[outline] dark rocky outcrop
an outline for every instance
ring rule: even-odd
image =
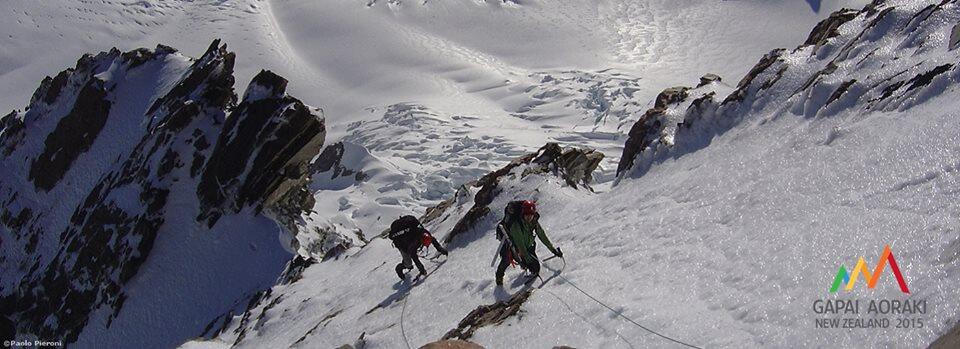
[[[46,137],[44,151],[31,163],[29,178],[38,189],[49,190],[59,182],[76,158],[82,153],[86,152],[106,123],[109,115],[112,102],[107,99],[107,92],[103,81],[93,76],[91,71],[84,69],[90,75],[77,96],[77,101],[70,112],[58,122],[55,129]]]
[[[842,9],[832,13],[828,18],[823,20],[816,25],[802,45],[802,46],[813,45],[817,47],[822,46],[828,39],[838,36],[838,27],[853,19],[858,15],[858,11],[849,9]]]
[[[282,191],[280,196],[264,208],[264,213],[274,220],[288,231],[294,234],[302,230],[302,216],[311,212],[316,202],[313,194],[308,188],[308,177],[292,177],[286,179],[288,181],[288,189]]]
[[[734,102],[742,102],[748,93],[748,88],[753,84],[754,80],[774,64],[782,61],[782,56],[786,51],[783,49],[776,49],[763,56],[761,59],[739,82],[736,90],[725,98],[722,104],[726,104]]]
[[[520,308],[532,293],[532,289],[526,289],[516,293],[509,299],[489,305],[481,305],[469,313],[458,323],[457,327],[449,331],[443,336],[443,340],[457,339],[464,340],[471,338],[475,331],[480,328],[486,326],[493,326],[501,324],[505,320],[520,313]]]
[[[24,123],[17,112],[11,112],[11,113],[1,118],[0,119],[0,154],[5,157],[10,155],[18,144],[23,140],[24,134]]]
[[[48,76],[43,79],[40,85],[33,95],[31,99],[30,105],[36,105],[41,102],[48,105],[52,104],[56,102],[71,76],[76,69],[72,68],[69,68],[52,78]],[[81,68],[81,64],[85,62],[89,63],[90,59],[81,59],[78,63],[78,69]]]
[[[204,91],[199,97],[210,102],[231,107],[236,99],[233,89],[234,78],[232,74],[235,58],[235,54],[226,50],[226,45],[221,46],[218,38],[212,42],[203,56],[193,64],[189,75],[179,81],[168,93],[155,101],[147,112],[148,114],[156,112],[160,109],[175,104],[177,100],[183,100],[201,84],[208,81],[209,77],[215,75],[219,76],[214,86]],[[133,51],[124,55],[133,58],[136,64],[142,64],[144,57],[150,55],[141,51]],[[155,54],[168,54],[176,52],[176,50],[159,44]],[[221,74],[220,68],[227,68],[231,73],[225,75]],[[222,60],[223,66],[209,63],[217,60]],[[209,55],[215,51],[217,55]]]
[[[948,43],[948,50],[954,50],[960,46],[960,22],[952,28],[950,37]]]
[[[826,105],[830,104],[842,97],[845,92],[850,89],[851,86],[857,82],[855,78],[842,83],[831,95],[827,100]]]
[[[0,146],[7,158],[0,158],[0,164],[15,180],[0,182],[1,223],[15,235],[2,241],[24,247],[28,257],[21,260],[0,260],[4,270],[22,272],[19,282],[0,285],[0,312],[15,321],[17,333],[70,343],[76,341],[95,311],[107,309],[106,328],[120,314],[128,297],[124,289],[152,254],[159,231],[168,219],[169,201],[176,193],[178,209],[191,201],[210,227],[222,214],[235,213],[248,206],[271,209],[270,216],[283,225],[312,204],[313,196],[305,194],[309,161],[318,153],[324,137],[324,122],[318,111],[283,93],[287,81],[269,72],[262,72],[252,82],[239,106],[233,88],[234,55],[216,40],[206,52],[183,71],[169,88],[141,106],[145,114],[110,118],[115,88],[125,83],[124,74],[146,65],[164,65],[175,50],[162,45],[153,50],[140,49],[124,53],[117,50],[81,58],[76,67],[44,80],[34,94],[28,112],[11,114],[0,120]],[[71,183],[72,189],[80,193],[76,199],[63,196],[58,204],[71,212],[66,229],[53,231],[55,213],[34,196],[53,190],[79,169],[103,169],[103,173],[83,173],[84,178],[95,178],[90,187]],[[118,142],[114,139],[102,139],[101,130],[115,123],[138,126],[122,128],[135,142]],[[98,142],[110,142],[115,148],[128,143],[132,148],[103,150],[95,156],[110,155],[105,158],[80,157]],[[293,264],[284,278],[293,283],[301,268]],[[15,184],[31,181],[40,192],[26,191]],[[43,137],[34,150],[26,146],[30,137]],[[28,166],[17,167],[14,157],[31,159]],[[88,166],[91,161],[111,161],[111,166]],[[97,75],[106,68],[115,69],[113,74]],[[48,241],[45,251],[35,247],[42,241]],[[31,124],[51,126],[47,131]]]
[[[620,163],[618,163],[617,176],[624,174],[633,167],[634,161],[637,155],[659,139],[664,126],[660,119],[656,117],[647,117],[653,114],[648,113],[634,124],[628,134],[628,138],[625,144]]]
[[[941,93],[958,80],[954,63],[944,62],[932,54],[943,42],[933,42],[952,27],[954,14],[947,11],[956,1],[947,0],[915,10],[903,10],[879,0],[872,2],[859,11],[842,9],[819,23],[804,42],[794,50],[776,49],[763,56],[718,105],[714,91],[693,91],[702,94],[690,100],[674,89],[668,89],[658,97],[654,107],[646,112],[632,127],[617,169],[618,179],[626,174],[641,175],[653,163],[707,146],[715,136],[728,130],[760,109],[772,106],[781,108],[765,110],[767,117],[777,117],[785,112],[812,118],[835,115],[844,110],[859,108],[870,110],[902,111]],[[690,104],[684,112],[683,121],[674,134],[663,135],[674,126],[666,122],[661,108],[672,100]],[[640,157],[644,165],[639,171],[627,171],[638,167]],[[709,87],[701,80],[700,88]],[[852,28],[840,31],[840,26]]]
[[[722,78],[716,74],[708,73],[701,77],[700,81],[696,87],[697,88],[716,82],[718,82],[722,81]]]
[[[687,91],[690,89],[687,87],[680,86],[665,89],[658,95],[655,101],[654,109],[659,110],[666,109],[668,105],[678,103],[683,100],[685,100],[688,95]]]
[[[808,90],[809,88],[817,83],[822,82],[824,77],[828,76],[834,72],[835,72],[838,66],[832,62],[826,64],[826,65],[823,69],[819,70],[808,78],[805,83],[795,90],[794,95]]]
[[[524,170],[523,176],[535,173],[551,173],[564,179],[568,185],[574,188],[582,187],[593,190],[588,186],[592,181],[592,174],[605,156],[601,153],[591,149],[569,148],[564,149],[556,143],[548,143],[539,150],[535,158],[531,162],[536,165]]]
[[[928,348],[931,349],[947,349],[956,348],[960,347],[960,322],[951,329],[929,345]]]
[[[937,76],[946,72],[953,67],[953,64],[943,64],[932,69],[928,71],[917,75],[912,78],[907,82],[908,86],[905,92],[909,92],[910,91],[930,84],[933,79]]]
[[[61,247],[47,268],[36,278],[27,278],[19,288],[33,290],[31,295],[18,294],[34,300],[29,304],[22,303],[16,311],[25,330],[45,338],[62,338],[69,342],[75,341],[87,322],[87,316],[98,307],[106,306],[112,309],[111,321],[122,309],[126,296],[122,291],[123,285],[133,277],[150,254],[158,230],[164,221],[164,208],[177,177],[189,175],[176,170],[178,164],[194,155],[178,151],[178,144],[191,142],[193,132],[181,133],[189,125],[198,130],[216,116],[207,114],[205,110],[225,110],[229,99],[193,99],[188,96],[223,94],[223,88],[232,93],[232,57],[222,48],[217,47],[207,52],[186,78],[196,80],[180,98],[164,97],[165,113],[146,115],[161,121],[149,129],[118,170],[105,174],[99,184],[87,195],[70,219],[70,226],[60,235]],[[73,110],[58,122],[56,130],[46,139],[44,151],[30,167],[30,177],[40,188],[49,189],[56,185],[78,153],[86,149],[96,137],[96,129],[104,127],[109,111],[104,82],[90,76],[77,95]],[[134,204],[115,192],[121,190],[139,195]],[[141,53],[136,59],[144,59],[155,54]],[[56,313],[57,322],[47,321],[50,315]],[[77,72],[86,72],[88,68],[78,65]],[[68,153],[68,160],[63,160],[62,153]],[[85,284],[99,287],[74,287]],[[207,75],[195,77],[206,69]],[[111,56],[121,56],[113,50]],[[79,128],[85,132],[74,132]]]
[[[590,149],[572,148],[563,149],[557,143],[548,143],[537,152],[521,156],[502,168],[485,175],[475,182],[465,185],[479,189],[473,199],[474,203],[464,216],[460,218],[444,240],[445,244],[453,241],[455,237],[473,228],[475,223],[490,213],[489,205],[502,190],[499,185],[501,179],[509,174],[518,167],[525,166],[521,174],[521,178],[531,174],[551,173],[564,179],[567,184],[575,188],[579,186],[589,189],[589,184],[592,178],[592,173],[599,165],[603,158],[603,154]],[[427,210],[421,221],[427,224],[439,217],[446,209],[452,206],[455,200],[465,192],[467,188],[461,188],[455,196]]]
[[[301,252],[318,258],[322,261],[326,261],[330,259],[335,259],[352,247],[354,246],[354,240],[348,238],[346,233],[338,230],[336,225],[330,224],[311,227],[312,229],[301,233],[311,233],[316,235],[316,239],[313,240],[306,245]],[[356,229],[356,237],[359,242],[364,244],[367,242],[364,236]]]
[[[354,177],[354,181],[362,181],[365,177],[364,172],[348,168],[342,164],[343,157],[345,152],[344,143],[338,142],[325,147],[311,167],[310,173],[330,173],[330,179],[335,179],[341,177]]]
[[[285,95],[286,80],[269,71],[262,71],[253,79],[243,100],[227,118],[204,172],[197,193],[203,209],[197,220],[205,220],[209,227],[213,225],[224,212],[238,212],[242,207],[255,206],[259,210],[279,200],[292,188],[303,188],[308,176],[307,170],[310,160],[318,153],[324,141],[325,129],[323,119],[295,98]]]
[[[288,263],[278,280],[278,285],[284,285],[294,283],[302,278],[302,273],[309,267],[317,263],[314,259],[297,255]]]
[[[669,105],[679,103],[687,99],[689,87],[673,87],[664,90],[658,95],[655,101],[654,107],[646,111],[642,117],[632,126],[628,134],[628,138],[625,144],[620,163],[617,168],[617,175],[619,176],[632,168],[635,159],[638,154],[659,140],[663,131],[665,126],[663,117]]]

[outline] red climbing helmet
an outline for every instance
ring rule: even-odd
[[[524,200],[521,204],[522,208],[522,214],[525,215],[532,215],[536,213],[537,212],[536,207],[536,203],[533,201],[528,200]]]

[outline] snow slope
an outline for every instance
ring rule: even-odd
[[[575,347],[673,347],[677,345],[633,326],[577,291],[577,286],[635,320],[659,332],[702,347],[923,347],[958,323],[960,291],[953,285],[960,272],[956,167],[958,122],[957,51],[950,48],[960,9],[957,3],[899,1],[867,7],[843,21],[833,33],[791,51],[771,51],[734,89],[694,88],[687,100],[669,105],[664,120],[687,124],[655,133],[658,141],[643,149],[618,185],[603,193],[572,189],[552,175],[522,176],[522,168],[503,178],[488,213],[450,241],[450,257],[426,264],[432,275],[416,286],[397,281],[390,267],[400,259],[384,239],[376,239],[340,258],[308,266],[297,281],[278,285],[242,320],[235,318],[217,338],[187,343],[184,347],[337,346],[348,343],[367,348],[417,346],[440,339],[476,307],[503,300],[520,291],[517,272],[509,271],[506,290],[494,287],[490,260],[498,243],[491,232],[505,202],[518,198],[534,198],[540,203],[543,224],[554,243],[564,248],[567,261],[545,260],[544,287],[534,291],[517,315],[500,324],[479,328],[470,339],[489,348],[567,345]],[[818,299],[854,299],[925,299],[929,305],[922,329],[815,329],[812,302]],[[859,288],[839,295],[828,292],[839,264],[850,266],[861,255],[871,261],[889,243],[912,291],[904,296],[890,277],[873,289]],[[481,191],[471,187],[457,194],[427,228],[445,237]],[[696,106],[693,102],[711,91],[722,91]]]
[[[305,96],[306,102],[323,102],[334,115],[356,116],[363,107],[429,99],[439,103],[456,97],[449,105],[471,101],[499,110],[497,105],[466,96],[477,89],[520,79],[531,72],[560,69],[590,70],[621,66],[639,77],[654,78],[644,70],[681,71],[693,75],[657,74],[658,86],[682,83],[708,70],[724,76],[742,76],[754,57],[772,47],[785,46],[801,39],[807,29],[835,9],[860,5],[866,1],[823,1],[815,13],[804,1],[707,1],[676,3],[669,1],[607,1],[571,2],[544,0],[507,3],[468,0],[416,2],[358,1],[171,1],[44,1],[12,0],[1,14],[4,34],[0,51],[0,110],[20,107],[29,94],[16,86],[33,85],[45,75],[68,65],[80,54],[106,50],[113,46],[125,50],[165,43],[189,52],[203,50],[213,38],[222,38],[238,55],[238,81],[247,81],[261,68],[303,78],[291,81],[291,93]]]
[[[212,39],[219,38],[237,53],[236,76],[241,85],[263,68],[290,78],[289,91],[310,104],[324,106],[331,144],[342,139],[364,148],[383,164],[366,185],[318,194],[318,203],[347,200],[334,211],[317,206],[316,225],[340,224],[345,229],[370,233],[383,227],[379,212],[422,211],[471,178],[504,165],[517,155],[529,152],[549,141],[595,148],[607,154],[597,179],[604,183],[612,179],[628,128],[662,87],[688,83],[709,72],[732,78],[744,74],[758,56],[773,47],[792,46],[819,20],[841,6],[861,6],[866,0],[817,1],[818,7],[801,1],[598,1],[576,2],[549,0],[503,2],[466,0],[442,1],[216,1],[66,1],[44,2],[15,0],[0,15],[6,37],[0,37],[0,109],[20,108],[36,81],[72,62],[72,57],[116,46],[123,50],[166,43],[188,52],[203,50]],[[405,132],[412,145],[389,149],[384,140]],[[441,123],[415,127],[425,114]],[[425,141],[412,132],[430,128]],[[409,104],[424,112],[398,112]],[[365,207],[364,213],[339,207]],[[412,119],[398,125],[400,116]],[[378,200],[387,191],[390,198]]]
[[[322,99],[331,121],[331,137],[362,146],[392,171],[389,177],[371,178],[369,184],[317,196],[334,195],[352,207],[366,207],[361,213],[345,207],[335,219],[351,230],[377,231],[385,225],[377,211],[391,214],[399,210],[421,212],[473,176],[502,166],[514,157],[552,141],[595,148],[607,154],[599,180],[612,180],[626,131],[662,87],[694,81],[707,71],[734,78],[746,72],[756,57],[774,47],[795,45],[828,10],[863,2],[828,2],[815,14],[806,3],[794,1],[768,2],[587,2],[529,1],[514,3],[461,1],[441,2],[373,2],[369,7],[353,2],[288,1],[273,4],[271,12],[298,56],[314,70],[325,73],[331,84],[300,90],[308,95],[334,90],[336,94]],[[389,205],[375,201],[389,195]],[[394,141],[401,133],[406,141]]]
[[[80,337],[83,346],[173,344],[226,323],[227,331],[188,345],[337,346],[363,337],[372,347],[397,347],[403,331],[413,346],[440,338],[474,307],[505,298],[518,287],[494,290],[489,260],[497,243],[488,233],[501,206],[511,198],[532,196],[541,200],[546,228],[571,261],[562,275],[643,323],[702,346],[915,346],[929,343],[957,321],[957,295],[948,281],[957,278],[957,254],[954,159],[956,51],[947,50],[957,10],[953,2],[933,11],[932,1],[890,1],[897,8],[858,38],[871,19],[863,17],[839,28],[840,37],[812,48],[780,52],[770,70],[750,71],[759,57],[777,47],[795,47],[817,22],[839,7],[862,7],[867,1],[420,1],[15,1],[0,12],[0,108],[20,109],[40,79],[69,65],[82,53],[168,44],[197,53],[219,36],[237,52],[236,79],[243,85],[264,67],[291,79],[288,91],[327,111],[328,148],[343,145],[334,166],[313,174],[311,212],[291,223],[300,233],[282,238],[301,255],[333,259],[307,267],[300,282],[278,284],[267,294],[250,292],[268,285],[288,255],[272,245],[277,227],[262,217],[229,216],[215,229],[164,230],[157,243],[176,253],[153,256],[143,267],[150,282],[130,284],[128,307],[144,310],[105,329],[110,313],[95,314],[94,330]],[[558,177],[536,175],[508,180],[490,207],[493,213],[455,241],[449,261],[410,293],[389,268],[397,256],[377,234],[399,214],[419,214],[451,197],[459,204],[429,227],[443,236],[465,214],[476,189],[465,184],[551,141],[597,149],[607,156],[595,176],[597,193],[565,187]],[[823,296],[837,264],[874,254],[891,243],[915,293],[935,306],[924,329],[893,332],[813,330],[809,302]],[[619,320],[555,277],[524,304],[522,316],[477,331],[472,340],[493,347],[508,347],[518,338],[584,347],[661,346],[669,344]],[[667,108],[664,132],[616,187],[612,185],[628,133],[665,87],[694,84],[705,73],[717,73],[725,80],[690,93],[695,97],[714,90],[717,98],[708,112],[689,112],[693,98]],[[152,285],[187,285],[212,275],[237,282],[228,298],[183,300]],[[117,91],[132,110],[170,86],[165,77],[149,88]],[[193,265],[214,265],[249,254],[259,256],[247,264],[175,275],[167,271]],[[144,125],[112,122],[105,131],[126,146],[136,140],[120,137]],[[151,315],[173,325],[170,330],[134,335]],[[251,250],[196,256],[224,242],[252,245]],[[167,303],[200,308],[190,321],[179,322]],[[50,215],[66,226],[71,203],[53,202]],[[232,226],[271,233],[237,240]],[[19,246],[4,245],[4,256],[27,261]],[[170,214],[176,226],[195,224],[192,214]],[[670,123],[706,120],[688,133]],[[41,251],[57,251],[55,238],[41,242]],[[93,185],[99,178],[76,176],[82,187]],[[108,164],[93,161],[89,173],[100,173]],[[744,101],[722,106],[730,91]],[[897,291],[886,284],[877,294],[893,297]],[[832,60],[847,61],[834,71],[824,72]],[[66,202],[79,200],[87,193],[68,193]],[[196,234],[213,234],[195,246]],[[738,84],[745,74],[758,80]],[[544,330],[529,332],[531,321]],[[780,271],[784,264],[802,272]]]
[[[612,121],[600,119],[600,130],[591,125],[606,112],[602,107],[589,107],[582,111],[567,105],[573,99],[589,99],[604,89],[590,89],[591,85],[611,82],[613,72],[633,81],[628,101],[642,106],[663,87],[692,81],[707,71],[730,77],[742,75],[760,53],[797,42],[814,23],[836,8],[859,4],[865,1],[826,1],[814,12],[806,2],[792,1],[671,2],[603,1],[575,2],[547,0],[512,2],[462,0],[421,2],[309,1],[80,1],[42,2],[14,0],[0,16],[5,34],[0,49],[0,110],[20,108],[30,92],[22,86],[32,86],[49,72],[59,70],[82,53],[106,50],[115,45],[123,50],[166,43],[188,52],[201,51],[212,39],[221,38],[238,54],[237,81],[246,82],[262,68],[291,78],[290,93],[303,97],[306,102],[324,106],[330,118],[331,139],[345,137],[350,123],[360,120],[378,120],[384,115],[366,112],[368,107],[384,108],[397,103],[419,103],[442,114],[489,118],[505,127],[528,129],[562,143],[582,143],[608,151],[609,162],[619,155],[623,125],[629,114],[618,115]],[[596,82],[565,82],[558,91],[542,77],[556,74],[574,77],[583,76]],[[527,131],[506,140],[529,151],[543,142],[524,142]],[[532,122],[511,122],[515,113]],[[532,112],[521,112],[536,105]]]

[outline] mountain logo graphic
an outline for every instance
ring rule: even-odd
[[[872,273],[869,269],[863,257],[860,257],[854,269],[851,277],[845,267],[841,265],[830,289],[831,293],[837,292],[844,283],[845,285],[844,289],[848,291],[853,289],[854,286],[861,274],[867,282],[867,288],[874,289],[882,273],[888,263],[899,285],[901,291],[906,294],[910,293],[905,280],[900,270],[889,245],[886,245],[879,259],[878,264]]]

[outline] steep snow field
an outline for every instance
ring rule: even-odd
[[[382,112],[395,103],[415,103],[447,117],[459,116],[488,119],[485,124],[462,123],[462,128],[438,128],[434,131],[449,136],[478,138],[493,132],[518,154],[543,144],[541,138],[592,146],[608,154],[606,169],[612,168],[623,144],[624,125],[629,125],[663,87],[689,83],[708,71],[733,79],[745,73],[756,57],[774,47],[790,46],[801,40],[816,22],[840,6],[858,7],[867,1],[711,1],[689,2],[661,1],[600,1],[578,2],[546,0],[509,2],[464,0],[446,1],[259,1],[64,1],[44,2],[13,0],[0,14],[4,34],[0,39],[0,110],[22,108],[32,88],[42,77],[71,64],[82,53],[102,51],[114,46],[124,50],[165,43],[188,53],[201,52],[213,38],[222,38],[238,56],[237,79],[242,84],[263,68],[290,78],[290,93],[313,105],[322,105],[329,117],[330,140],[349,137],[351,123],[362,120],[378,122],[389,117]],[[414,195],[403,206],[416,210],[423,199]],[[431,172],[415,171],[414,177],[431,176]],[[504,164],[510,157],[496,157],[496,165]],[[506,128],[523,132],[495,132]],[[375,151],[378,156],[397,157]],[[389,134],[367,134],[384,138]]]
[[[492,348],[567,345],[578,347],[673,347],[677,345],[633,326],[577,291],[576,286],[611,305],[616,311],[666,335],[703,347],[923,347],[957,324],[960,292],[954,285],[960,273],[956,168],[958,120],[956,52],[948,39],[958,16],[955,3],[938,8],[915,2],[897,2],[871,11],[865,10],[837,31],[838,38],[791,51],[776,51],[732,93],[728,103],[723,92],[701,118],[691,119],[693,127],[635,166],[617,186],[600,193],[571,189],[551,175],[520,178],[524,169],[514,169],[489,207],[493,211],[451,242],[449,258],[426,263],[432,275],[416,286],[397,281],[390,268],[400,257],[380,238],[340,259],[325,261],[306,268],[298,282],[279,284],[257,306],[238,317],[215,339],[188,343],[185,347],[335,346],[361,342],[367,347],[418,346],[441,338],[479,305],[488,305],[522,291],[514,268],[508,272],[506,289],[495,288],[490,261],[497,244],[491,231],[506,201],[529,197],[539,202],[548,234],[565,252],[567,261],[545,260],[543,289],[534,290],[517,315],[498,325],[479,328],[470,340]],[[815,299],[925,299],[928,305],[922,329],[816,329]],[[833,295],[828,291],[840,264],[849,267],[862,255],[872,266],[886,244],[891,246],[912,293],[904,296],[888,273],[873,291],[863,286]],[[471,189],[456,196],[441,217],[427,224],[428,229],[445,235],[465,212],[475,192]],[[705,91],[693,90],[691,100]]]
[[[655,166],[642,178],[625,181],[612,192],[595,194],[560,187],[559,179],[539,176],[505,183],[505,194],[489,206],[499,208],[513,198],[534,198],[539,202],[549,236],[567,255],[563,276],[643,325],[700,347],[918,347],[930,342],[953,324],[960,309],[960,291],[953,285],[959,274],[955,192],[960,188],[956,175],[958,115],[953,101],[943,98],[908,113],[844,114],[825,120],[809,120],[789,115],[764,122],[754,118],[714,140],[710,147]],[[404,348],[403,335],[415,347],[440,338],[476,306],[507,298],[519,289],[517,269],[508,269],[505,290],[493,287],[492,255],[498,243],[490,232],[497,217],[489,217],[463,242],[453,244],[449,258],[423,262],[433,274],[412,289],[397,280],[391,268],[400,258],[388,241],[379,238],[346,259],[326,261],[306,269],[300,282],[275,287],[245,326],[236,321],[214,341],[190,343],[187,347],[227,347],[238,341],[240,347],[334,347],[355,341],[363,332],[367,347]],[[508,348],[524,342],[528,347],[670,347],[674,345],[633,326],[601,307],[552,274],[565,265],[553,258],[542,273],[549,282],[523,305],[523,315],[498,326],[479,329],[471,340],[491,348]],[[839,263],[852,263],[861,255],[873,263],[885,244],[891,244],[915,299],[926,299],[932,308],[923,329],[853,330],[814,329],[811,302],[821,298],[900,298],[900,291],[888,273],[875,291],[861,287],[851,293],[827,296]],[[447,232],[451,225],[428,226],[432,231]],[[236,332],[247,330],[239,342]],[[550,255],[540,246],[542,258]],[[840,128],[841,136],[830,136]]]
[[[653,80],[639,100],[645,102],[663,86],[691,81],[708,71],[725,76],[741,76],[757,56],[773,47],[788,46],[802,39],[811,26],[838,7],[858,7],[867,1],[812,1],[817,7],[802,1],[598,1],[576,2],[545,0],[512,2],[464,0],[442,1],[366,1],[344,0],[318,2],[301,0],[179,1],[47,1],[12,0],[0,14],[4,34],[0,41],[0,109],[20,108],[30,94],[21,85],[33,86],[45,75],[69,65],[82,53],[103,51],[115,46],[122,50],[168,44],[187,52],[202,51],[213,38],[222,38],[238,55],[238,81],[248,81],[261,67],[291,77],[291,93],[327,107],[329,113],[348,120],[362,113],[360,108],[414,100],[453,106],[462,114],[464,103],[475,103],[472,109],[485,108],[505,113],[503,97],[518,94],[505,91],[504,82],[528,83],[527,75],[536,71],[621,68],[635,77]]]
[[[517,183],[510,195],[536,198],[546,216],[542,221],[554,243],[565,250],[567,261],[564,276],[633,319],[660,332],[703,347],[917,347],[930,342],[951,326],[960,307],[960,293],[953,285],[960,272],[957,259],[956,176],[957,109],[939,105],[901,113],[879,113],[864,117],[851,113],[818,122],[787,116],[763,123],[754,119],[718,138],[706,149],[659,164],[639,179],[626,181],[610,193],[592,194],[559,188],[557,179],[530,179]],[[454,248],[444,265],[425,262],[432,275],[410,291],[390,270],[399,257],[384,239],[374,241],[360,252],[343,260],[327,261],[307,269],[300,282],[273,288],[273,297],[250,313],[261,316],[254,325],[239,326],[248,330],[239,347],[287,346],[330,347],[353,342],[362,332],[368,347],[403,347],[401,324],[411,345],[417,346],[440,338],[474,307],[504,299],[519,289],[516,269],[508,269],[507,290],[495,289],[490,261],[497,244],[490,231],[494,218],[480,225],[465,248]],[[557,278],[550,278],[563,264],[556,259],[545,262],[544,278],[551,280],[523,305],[523,315],[496,327],[479,329],[471,340],[492,348],[507,348],[523,342],[532,347],[672,347],[670,343],[626,323]],[[812,301],[826,297],[839,263],[852,263],[860,255],[873,262],[885,244],[891,244],[915,299],[926,299],[932,308],[924,329],[852,330],[814,329]],[[840,297],[899,298],[899,291],[888,274],[875,291],[860,289]],[[233,326],[212,342],[193,342],[185,347],[228,346],[238,340]],[[496,200],[490,207],[503,207],[507,197]],[[446,232],[450,226],[436,226],[430,230]],[[954,107],[955,102],[939,98],[938,102]],[[386,307],[365,314],[382,303]]]
[[[702,347],[920,347],[954,326],[960,313],[960,240],[958,236],[958,109],[955,65],[913,90],[917,77],[939,64],[956,64],[956,51],[945,51],[952,25],[958,20],[955,7],[919,36],[883,36],[929,2],[893,1],[899,11],[862,39],[879,49],[854,48],[834,76],[812,78],[841,47],[784,53],[785,72],[766,71],[782,80],[726,128],[645,159],[614,187],[615,170],[630,128],[665,87],[695,84],[704,73],[718,73],[724,80],[708,87],[722,100],[763,55],[778,47],[795,48],[817,23],[839,7],[861,8],[867,1],[633,1],[485,0],[416,1],[352,0],[41,1],[11,0],[0,13],[0,110],[22,109],[39,80],[73,64],[82,53],[168,44],[194,56],[219,37],[237,54],[236,91],[263,68],[290,79],[288,93],[325,110],[328,150],[340,141],[343,151],[329,171],[317,172],[310,187],[317,203],[300,224],[304,232],[293,238],[279,234],[291,250],[319,259],[343,239],[351,246],[342,256],[306,267],[299,282],[282,281],[263,294],[289,255],[272,243],[280,229],[263,217],[227,216],[209,232],[194,225],[195,207],[176,206],[158,235],[155,251],[126,289],[129,309],[143,309],[106,327],[109,311],[94,313],[78,347],[167,347],[201,335],[213,338],[185,343],[183,347],[335,347],[357,341],[375,349],[417,346],[439,339],[475,307],[506,299],[521,290],[516,269],[508,269],[506,289],[494,288],[491,260],[498,243],[490,233],[506,201],[530,197],[539,201],[548,235],[566,254],[566,261],[546,260],[543,288],[534,291],[519,315],[476,331],[471,340],[492,348],[515,347],[519,340],[531,347],[673,347],[672,343],[633,326],[578,292],[574,284],[653,330]],[[595,176],[597,192],[572,189],[552,175],[515,176],[500,183],[504,190],[489,206],[493,212],[451,243],[450,256],[424,262],[432,275],[417,286],[399,282],[392,270],[399,256],[386,240],[373,238],[400,214],[423,214],[427,208],[454,197],[453,206],[427,228],[443,237],[467,211],[477,188],[460,186],[550,142],[598,149],[607,156]],[[887,274],[876,289],[832,295],[827,291],[841,262],[849,268],[862,255],[872,265],[886,244],[891,245],[915,299],[927,299],[930,309],[922,329],[857,330],[815,329],[811,303],[820,298],[904,298]],[[128,103],[155,98],[141,93],[165,88],[175,73],[153,72],[163,77],[142,91],[116,91]],[[65,225],[73,207],[38,193]],[[104,133],[126,145],[122,135],[142,124],[109,124]],[[830,96],[852,77],[861,82],[835,100]],[[137,326],[149,319],[168,324],[162,332]],[[844,41],[855,37],[854,25],[838,30]],[[192,288],[198,294],[226,293],[226,297],[190,298]],[[20,256],[16,245],[0,246],[5,255]],[[44,240],[39,249],[56,251],[56,240]],[[102,141],[92,154],[112,154]],[[670,109],[671,122],[683,116],[683,110]],[[87,193],[69,193],[64,198],[77,201]],[[177,295],[154,285],[176,285]],[[76,177],[89,187],[99,179]],[[192,310],[180,315],[165,305]]]
[[[734,81],[745,73],[760,55],[775,47],[792,46],[803,39],[815,23],[840,7],[861,7],[867,0],[819,1],[562,1],[552,0],[518,1],[469,0],[435,1],[286,0],[192,1],[46,1],[12,0],[0,13],[0,110],[22,109],[33,88],[43,77],[71,65],[82,54],[117,47],[123,50],[169,44],[188,54],[198,54],[216,37],[237,53],[237,91],[261,69],[268,69],[290,79],[289,92],[307,103],[324,107],[330,143],[343,139],[378,158],[377,175],[361,185],[319,194],[322,202],[341,201],[336,215],[323,211],[312,225],[331,225],[369,233],[382,229],[381,212],[421,211],[448,195],[459,185],[549,141],[592,147],[607,154],[598,181],[612,180],[627,130],[663,87],[691,83],[708,71]],[[406,133],[405,147],[387,140]],[[430,135],[422,137],[410,131],[429,129]]]

